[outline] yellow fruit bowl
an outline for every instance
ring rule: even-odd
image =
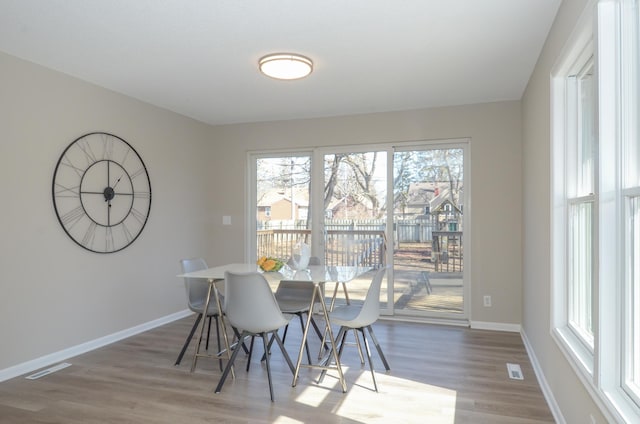
[[[283,267],[284,263],[280,260],[276,258],[264,256],[258,259],[257,263],[262,270],[266,272],[277,272]]]

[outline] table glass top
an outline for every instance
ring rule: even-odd
[[[303,270],[295,270],[286,265],[276,272],[264,272],[255,264],[243,264],[239,263],[219,266],[203,270],[178,275],[178,277],[185,278],[224,279],[225,272],[228,271],[239,273],[256,272],[261,272],[269,280],[289,280],[302,281],[325,282],[347,282],[372,269],[371,267],[346,266],[334,266],[312,265]]]

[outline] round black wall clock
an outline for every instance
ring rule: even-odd
[[[151,205],[151,188],[149,176],[145,165],[140,156],[130,144],[118,136],[101,132],[94,132],[79,137],[66,148],[58,161],[53,175],[52,192],[55,211],[60,224],[73,241],[89,251],[100,253],[112,253],[122,250],[135,241],[142,231],[148,219]]]

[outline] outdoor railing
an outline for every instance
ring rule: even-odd
[[[377,267],[385,265],[388,244],[383,230],[365,229],[328,229],[325,233],[325,265],[353,265]],[[430,231],[432,239],[423,244],[428,258],[425,265],[436,272],[453,273],[462,272],[464,267],[463,252],[463,231]],[[257,250],[258,256],[271,256],[287,261],[291,256],[293,246],[300,241],[311,245],[311,230],[307,229],[279,228],[257,230]],[[416,242],[402,241],[403,246],[410,245]],[[396,239],[396,248],[401,244]]]
[[[463,272],[463,233],[460,231],[433,231],[432,250],[432,261],[434,264],[436,272]]]
[[[297,242],[302,241],[307,244],[311,244],[311,231],[307,229],[267,229],[257,231],[257,251],[258,257],[265,256],[269,256],[279,258],[286,261],[291,256],[293,247]]]
[[[327,230],[325,244],[325,262],[329,265],[346,265],[379,267],[385,265],[386,250],[387,249],[385,232],[380,230],[352,230],[348,231],[338,230]]]
[[[384,231],[380,230],[327,230],[325,244],[325,265],[351,265],[379,267],[384,265],[387,245]],[[286,260],[291,256],[293,246],[299,241],[311,244],[311,231],[307,229],[269,229],[257,231],[257,248],[258,256],[271,256]]]

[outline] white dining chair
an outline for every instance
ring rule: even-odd
[[[271,400],[274,401],[273,387],[271,377],[269,341],[267,335],[271,335],[279,347],[293,375],[295,371],[294,366],[277,332],[281,328],[287,325],[293,316],[281,313],[280,309],[269,284],[263,275],[257,272],[245,273],[234,273],[227,271],[225,275],[225,304],[224,308],[227,322],[240,332],[239,345],[243,342],[246,337],[260,336],[263,341]],[[216,394],[220,392],[240,350],[237,346],[233,351],[215,390]]]
[[[282,280],[279,284],[276,290],[275,296],[282,312],[287,313],[294,314],[299,317],[302,329],[304,332],[304,326],[303,315],[310,312],[310,301],[315,287],[311,284],[303,284],[299,281]],[[322,341],[322,346],[327,347],[322,333],[312,315],[311,323],[315,332]],[[308,265],[313,266],[317,266],[322,264],[320,259],[316,256],[310,256]],[[311,364],[311,356],[308,348],[308,344],[305,345],[308,360]],[[294,265],[294,258],[290,258],[286,264],[291,267]],[[286,326],[284,332],[282,340],[285,341],[288,330],[288,326]],[[318,303],[324,299],[317,299]],[[313,316],[313,309],[311,313]]]
[[[276,298],[283,312],[297,314],[300,318],[301,325],[304,332],[304,326],[302,314],[308,313],[309,305],[314,286],[308,286],[304,289],[294,286],[297,282],[283,280],[276,291]],[[322,358],[324,352],[328,349],[326,329],[322,333],[312,316],[311,322],[316,333],[321,340],[318,358]],[[351,304],[345,282],[336,282],[333,294],[329,301],[329,310],[333,309],[336,300],[339,287],[342,286],[347,304]],[[309,265],[312,266],[322,265],[320,258],[316,256],[311,256],[309,260]],[[356,341],[360,355],[361,363],[364,363],[364,358],[356,335]],[[306,342],[305,347],[309,364],[311,364],[311,356]],[[290,258],[287,263],[292,268],[296,258]],[[283,342],[285,342],[288,326],[284,329]],[[324,293],[324,285],[321,290]],[[325,301],[324,295],[322,301]],[[305,300],[307,305],[305,307]]]
[[[375,274],[366,295],[364,302],[360,305],[351,304],[337,307],[329,313],[331,323],[341,326],[335,341],[339,342],[338,355],[338,360],[340,360],[345,344],[345,341],[348,330],[353,329],[362,334],[366,352],[373,380],[375,391],[378,391],[371,355],[369,344],[364,329],[366,328],[387,371],[391,369],[390,368],[372,328],[372,324],[378,320],[380,313],[380,292],[382,281],[387,270],[387,266],[378,270]]]
[[[205,279],[184,278],[185,289],[186,291],[188,308],[196,314],[196,319],[184,344],[175,363],[176,366],[180,364],[183,357],[187,349],[200,322],[205,315],[204,308],[208,291],[208,283]],[[209,320],[205,347],[208,351],[211,328],[211,318],[215,318],[217,341],[218,351],[220,351],[220,327],[219,322],[220,312],[215,302],[211,300],[205,317]],[[189,259],[182,259],[180,262],[183,274],[201,270],[208,268],[206,261],[201,258],[193,258]],[[220,367],[222,370],[222,362],[220,359]]]
[[[292,314],[298,316],[303,333],[305,329],[305,323],[303,317],[306,314],[311,314],[310,322],[314,330],[320,339],[324,339],[321,331],[313,317],[313,311],[310,305],[314,290],[314,285],[312,282],[281,280],[278,285],[275,293],[275,297],[279,307],[283,313]],[[305,339],[305,348],[309,365],[312,363],[311,356],[309,351],[308,344]],[[288,329],[288,324],[284,330],[282,341],[285,342]],[[323,299],[317,298],[315,303],[319,303]]]

